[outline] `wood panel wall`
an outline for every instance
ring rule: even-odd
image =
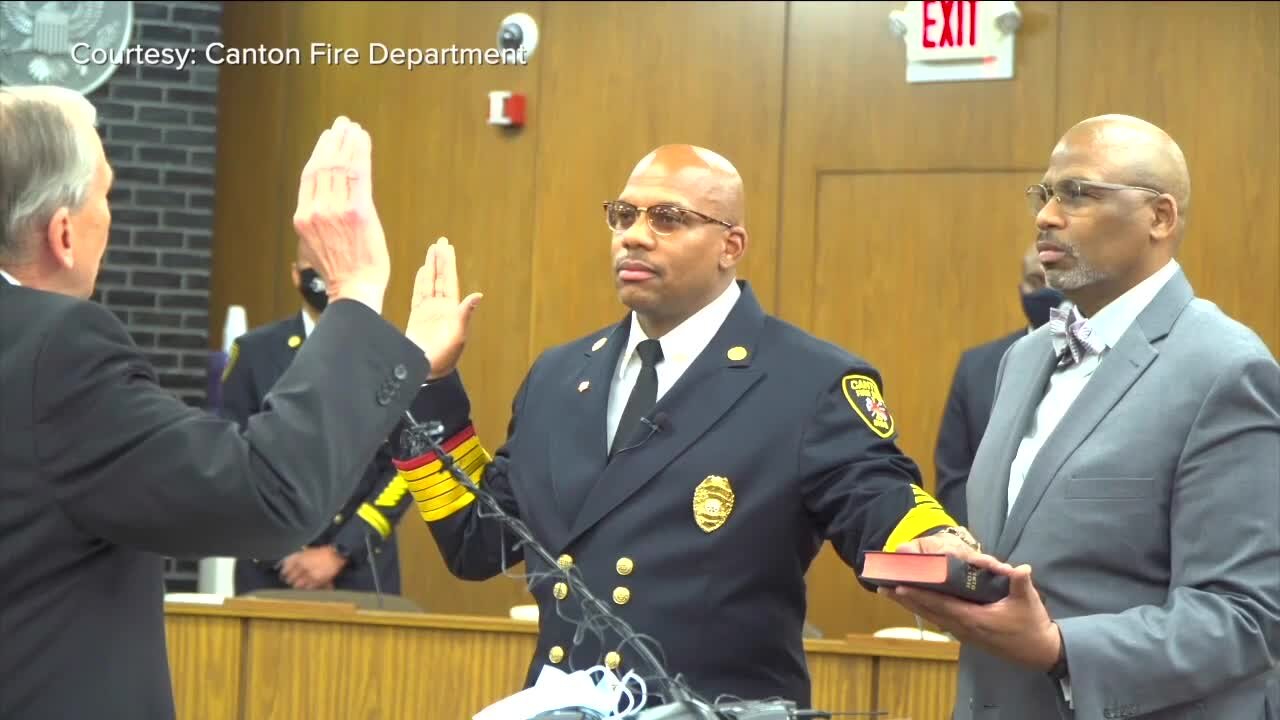
[[[1055,140],[1075,121],[1104,112],[1134,113],[1167,128],[1181,144],[1191,165],[1194,201],[1191,231],[1180,258],[1200,294],[1252,327],[1280,355],[1280,202],[1280,3],[1024,2],[1014,80],[907,85],[901,41],[886,30],[892,2],[630,3],[439,3],[230,3],[224,11],[227,44],[306,47],[313,40],[364,47],[371,41],[408,47],[491,47],[503,16],[521,10],[537,18],[543,39],[529,66],[323,68],[316,65],[222,68],[212,327],[217,338],[228,303],[244,304],[254,326],[298,310],[287,271],[295,243],[290,224],[298,174],[318,132],[338,113],[351,114],[374,134],[376,194],[396,267],[385,314],[403,324],[413,275],[429,242],[446,235],[459,247],[463,292],[486,292],[461,369],[472,389],[476,424],[492,446],[502,440],[514,390],[537,352],[622,316],[608,276],[608,237],[598,204],[617,193],[634,162],[659,143],[691,141],[731,157],[746,177],[752,243],[744,271],[768,309],[871,360],[883,372],[906,450],[933,486],[932,453],[948,381],[961,351],[1019,327],[1018,258],[1036,232],[1021,191],[1042,173]],[[433,611],[501,614],[529,597],[514,576],[467,584],[448,576],[420,519],[410,514],[401,526],[405,594]],[[908,616],[857,587],[846,567],[828,549],[811,570],[810,621],[829,636],[913,622]],[[528,93],[528,127],[512,131],[485,125],[488,90]]]

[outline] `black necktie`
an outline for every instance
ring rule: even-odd
[[[641,428],[641,419],[656,405],[658,381],[655,365],[663,359],[659,340],[648,339],[639,343],[636,350],[642,362],[642,367],[624,410],[615,434],[611,455],[630,445]]]

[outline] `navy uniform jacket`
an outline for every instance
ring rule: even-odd
[[[1027,331],[1023,329],[963,352],[956,368],[939,429],[935,452],[937,499],[960,524],[967,524],[966,491],[970,468],[986,429],[994,400],[997,370],[1004,354],[1013,343],[1027,335]]]
[[[284,553],[313,536],[354,488],[359,469],[393,429],[428,372],[424,354],[399,331],[362,304],[346,300],[329,306],[301,355],[275,386],[272,406],[254,418],[245,431],[203,409],[191,407],[158,384],[156,373],[115,316],[100,304],[0,281],[0,557],[0,719],[91,718],[98,720],[170,720],[175,717],[164,625],[164,557]]]
[[[464,472],[524,523],[551,554],[635,631],[655,639],[654,654],[709,702],[724,692],[746,698],[782,696],[807,706],[811,691],[801,637],[806,608],[804,575],[826,539],[853,568],[861,567],[861,553],[896,544],[953,522],[919,486],[919,469],[896,447],[894,420],[882,400],[880,375],[868,363],[764,313],[748,286],[741,282],[742,296],[710,344],[650,413],[662,423],[642,445],[607,458],[606,413],[610,384],[630,328],[627,320],[543,353],[530,368],[515,397],[507,442],[491,454],[470,423],[468,401],[458,373],[427,385],[414,402],[415,419],[445,424],[443,447]],[[396,461],[451,571],[461,579],[488,579],[524,559],[540,614],[540,633],[526,682],[532,684],[544,662],[569,671],[604,663],[620,676],[633,669],[647,679],[650,692],[666,692],[626,638],[597,624],[575,641],[581,601],[544,560],[523,548],[449,473],[432,453]]]
[[[366,466],[354,492],[320,532],[307,544],[311,546],[335,545],[348,559],[348,563],[333,582],[337,589],[374,591],[375,587],[368,561],[367,536],[378,563],[378,580],[384,593],[398,593],[400,586],[398,551],[394,530],[401,517],[414,502],[404,481],[397,476],[388,445],[384,443]],[[289,366],[306,338],[301,312],[245,333],[233,345],[223,379],[221,413],[246,427],[251,416],[261,411],[264,398]],[[255,559],[263,572],[274,579],[276,572],[272,567],[279,557],[264,557]],[[255,575],[237,572],[239,581],[257,580]],[[237,587],[238,594],[257,587]],[[246,557],[241,562],[254,560]]]

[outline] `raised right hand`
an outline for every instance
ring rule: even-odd
[[[460,302],[455,250],[444,237],[428,247],[426,259],[416,275],[406,336],[423,350],[430,364],[429,379],[437,379],[454,371],[466,341],[471,315],[484,295],[475,292]]]
[[[368,132],[341,115],[320,137],[302,173],[293,222],[304,248],[316,270],[326,282],[330,301],[353,299],[364,303],[380,314],[390,275],[390,261],[384,232],[373,201],[372,188],[371,141]]]

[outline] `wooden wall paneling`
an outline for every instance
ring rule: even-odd
[[[283,172],[286,124],[294,114],[288,105],[288,75],[280,69],[260,66],[224,65],[219,67],[218,150],[215,161],[215,205],[209,312],[211,348],[221,347],[227,307],[233,304],[245,305],[250,328],[276,319],[277,285],[289,283],[287,269],[290,256],[283,256],[283,235],[291,232],[291,209],[286,216],[281,207],[296,202],[297,178]],[[223,13],[223,41],[227,47],[289,47],[288,17],[291,10],[284,3],[229,3]]]
[[[206,720],[240,720],[240,697],[244,689],[241,685],[241,657],[244,633],[239,619],[170,614],[165,617],[167,649],[174,700],[178,717]]]
[[[1015,77],[1011,80],[915,84],[906,83],[905,45],[888,30],[889,11],[902,8],[902,2],[803,2],[791,6],[788,41],[781,226],[779,255],[780,315],[804,327],[812,326],[816,258],[813,250],[818,174],[825,171],[1009,170],[1039,167],[1053,138],[1057,3],[1019,2],[1025,20],[1016,37]],[[897,232],[880,241],[915,242]],[[880,273],[906,273],[906,268],[881,268]],[[844,236],[850,235],[854,220],[850,219]]]
[[[1280,168],[1280,3],[1232,2],[1122,3],[1063,3],[1058,134],[1083,118],[1106,113],[1134,114],[1160,126],[1172,135],[1186,155],[1192,179],[1190,226],[1179,258],[1198,294],[1219,304],[1223,310],[1255,330],[1280,357],[1280,286],[1274,279],[1280,268],[1280,205],[1276,201]]]
[[[766,308],[773,306],[775,291],[773,264],[776,256],[776,196],[780,134],[785,5],[781,3],[577,3],[548,3],[543,27],[546,42],[539,65],[543,114],[539,128],[532,289],[528,319],[531,358],[553,344],[570,340],[623,317],[626,310],[617,300],[612,279],[611,237],[600,204],[617,196],[635,164],[656,145],[689,142],[707,147],[731,159],[745,178],[750,244],[742,270]]]

